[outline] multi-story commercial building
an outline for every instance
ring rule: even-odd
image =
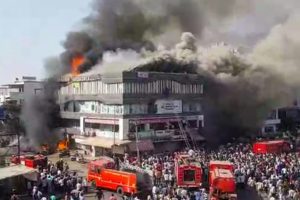
[[[0,86],[0,105],[2,105],[8,97],[9,95],[9,90],[8,86]]]
[[[113,74],[81,75],[73,78],[67,77],[61,78],[61,87],[59,91],[59,101],[61,108],[61,115],[64,126],[69,133],[85,136],[95,136],[93,137],[77,137],[76,142],[94,155],[101,154],[112,147],[116,152],[133,151],[138,147],[139,151],[149,150],[153,147],[153,142],[156,150],[166,146],[160,144],[168,143],[169,147],[173,145],[180,145],[184,138],[181,130],[183,126],[189,129],[189,138],[192,137],[196,140],[201,138],[198,132],[204,125],[204,117],[202,111],[203,85],[203,80],[201,76],[190,74],[146,72],[122,72]],[[134,141],[138,138],[139,139],[138,146]]]
[[[12,83],[4,85],[0,87],[0,97],[2,104],[6,101],[12,101],[16,103],[17,104],[23,104],[25,100],[29,100],[32,96],[40,93],[43,89],[43,82],[38,80],[34,77],[23,76],[22,79],[18,79],[18,78]]]

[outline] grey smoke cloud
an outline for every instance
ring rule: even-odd
[[[193,73],[197,73],[203,76],[204,80],[205,90],[204,106],[206,126],[205,128],[208,140],[212,139],[212,142],[219,142],[234,137],[255,134],[262,125],[263,121],[267,116],[270,110],[279,106],[290,104],[293,100],[293,91],[291,87],[280,74],[270,68],[258,67],[252,61],[248,59],[248,55],[244,55],[239,53],[238,49],[224,43],[220,43],[207,48],[197,47],[195,37],[190,33],[183,33],[181,40],[173,49],[159,53],[134,69],[136,71],[184,72]]]
[[[269,69],[281,74],[282,77],[290,84],[300,84],[299,74],[300,76],[300,59],[299,55],[300,45],[300,37],[299,39],[300,31],[300,14],[292,14],[285,22],[277,25],[273,27],[268,36],[257,44],[255,46],[249,57],[255,64],[261,67]]]
[[[54,78],[46,80],[43,88],[43,92],[42,92],[37,95],[33,95],[28,101],[24,102],[22,109],[21,118],[25,126],[26,134],[26,138],[28,138],[30,143],[36,150],[40,150],[40,144],[55,144],[60,137],[56,134],[55,134],[54,130],[59,124],[59,107],[56,103],[58,84]]]
[[[297,69],[299,62],[297,55],[299,42],[297,37],[299,30],[299,16],[293,14],[299,10],[299,0],[263,0],[158,0],[95,0],[92,6],[92,12],[82,21],[83,31],[69,33],[64,44],[65,50],[59,58],[51,59],[46,62],[48,67],[61,65],[51,74],[62,75],[68,72],[70,68],[70,61],[75,54],[80,53],[86,57],[86,61],[81,68],[81,72],[95,73],[100,71],[90,69],[98,62],[98,67],[113,66],[115,71],[128,69],[137,71],[141,70],[196,73],[202,74],[205,79],[207,96],[204,108],[206,108],[208,133],[220,137],[237,136],[243,133],[253,133],[261,124],[269,109],[288,103],[292,100],[291,88],[297,87]],[[212,45],[210,44],[222,41],[233,45]],[[37,115],[42,120],[50,116],[48,111],[43,115]],[[47,102],[53,99],[53,94],[41,100]],[[182,32],[190,32],[183,35],[179,44],[177,44]],[[123,60],[127,68],[117,67],[122,66]],[[30,132],[39,132],[37,127]],[[244,50],[246,54],[242,55],[240,50]],[[138,66],[132,69],[131,65]]]
[[[230,20],[234,13],[239,15],[247,10],[248,2],[245,5],[236,0],[221,1],[217,0],[161,0],[156,1],[142,0],[95,0],[93,6],[93,11],[84,21],[85,31],[91,35],[96,41],[106,49],[127,48],[138,50],[143,47],[153,48],[152,42],[167,44],[162,39],[167,35],[172,35],[172,32],[177,32],[174,36],[178,36],[182,32],[191,32],[199,38],[202,36],[205,27],[219,25]],[[175,42],[175,37],[172,41]]]

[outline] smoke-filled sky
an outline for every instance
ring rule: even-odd
[[[146,62],[139,65],[134,69],[171,72],[186,70],[203,75],[207,86],[205,110],[207,129],[209,134],[223,133],[224,137],[254,132],[260,126],[270,109],[284,105],[289,105],[294,99],[294,88],[300,88],[299,73],[300,63],[298,53],[300,49],[299,31],[300,19],[299,15],[300,1],[296,0],[136,0],[93,0],[87,1],[73,0],[55,1],[27,0],[6,1],[0,10],[0,37],[3,41],[0,52],[0,83],[19,74],[43,76],[44,64],[50,78],[70,72],[70,66],[75,56],[83,56],[84,62],[77,68],[80,73],[97,73],[97,67],[102,69],[117,57],[116,71],[124,70],[125,60],[131,64],[146,58]],[[43,98],[24,107],[23,118],[34,120],[35,124],[27,120],[26,131],[30,137],[36,139],[48,127],[49,133],[52,127],[45,122],[50,121],[55,102],[55,89],[50,81],[46,83],[51,89]],[[210,46],[219,42],[224,42],[231,45]]]
[[[198,39],[201,44],[207,44],[224,41],[249,51],[259,41],[265,39],[273,28],[286,23],[293,13],[298,13],[300,0],[226,0],[158,0],[154,1],[140,0],[123,1],[113,0],[109,1],[99,0],[62,0],[43,1],[37,0],[10,0],[1,2],[0,11],[0,83],[6,83],[21,75],[36,75],[40,77],[45,77],[44,62],[46,58],[60,54],[64,50],[61,45],[69,31],[86,29],[87,24],[92,25],[87,28],[89,32],[101,42],[106,41],[111,46],[120,45],[115,39],[124,33],[121,37],[137,40],[141,37],[146,40],[148,39],[158,45],[163,41],[164,45],[172,45],[178,41],[182,31],[191,31]],[[120,31],[116,36],[114,28],[119,26],[111,26],[112,23],[116,24],[138,24],[141,31],[135,28],[130,36],[126,35],[130,27],[119,27]],[[99,30],[104,27],[107,31]],[[112,45],[111,39],[115,40]],[[140,24],[144,21],[148,23]],[[165,22],[168,22],[166,27]]]
[[[13,81],[15,77],[25,75],[35,75],[39,77],[44,77],[44,59],[50,56],[59,54],[63,50],[61,43],[65,38],[66,33],[71,30],[78,28],[78,23],[90,10],[90,0],[53,0],[49,1],[33,0],[9,0],[5,1],[1,1],[0,10],[0,68],[0,84],[4,84]]]

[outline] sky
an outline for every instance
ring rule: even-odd
[[[48,57],[57,55],[63,51],[61,44],[65,37],[67,32],[81,28],[80,27],[80,20],[90,13],[91,0],[33,0],[10,0],[6,1],[1,1],[0,12],[0,84],[10,83],[15,80],[16,77],[27,76],[37,76],[38,78],[42,78],[46,76],[44,68],[44,60]]]

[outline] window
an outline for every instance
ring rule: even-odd
[[[153,130],[165,130],[167,128],[167,124],[165,123],[154,123],[150,124],[150,129]]]
[[[197,128],[197,120],[189,120],[188,123],[188,127],[191,128]]]
[[[145,130],[145,124],[138,124],[137,127],[138,132],[146,131]]]
[[[191,182],[195,181],[195,170],[184,170],[184,174],[183,181],[186,182]]]
[[[100,124],[94,123],[87,123],[86,121],[85,126],[87,128],[99,129],[100,128]]]
[[[92,165],[91,164],[90,169],[92,173],[96,173],[100,174],[101,172],[101,168],[98,166]]]
[[[119,132],[119,125],[115,124],[117,125],[112,125],[112,132]]]
[[[276,128],[273,126],[268,126],[264,127],[264,132],[267,133],[272,133],[276,132]]]

